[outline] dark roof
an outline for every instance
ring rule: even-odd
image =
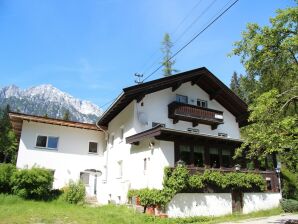
[[[200,68],[196,69],[174,75],[158,79],[141,84],[128,87],[123,89],[123,92],[105,112],[99,119],[98,124],[104,126],[108,126],[108,123],[128,105],[132,101],[136,99],[138,101],[142,100],[146,94],[148,94],[171,87],[174,91],[182,84],[191,81],[192,83],[197,85],[210,95],[210,99],[215,99],[229,111],[234,115],[241,126],[245,123],[248,115],[247,109],[247,105],[223,83],[205,67]]]
[[[192,141],[197,140],[209,140],[218,142],[222,142],[234,144],[239,144],[243,142],[241,141],[243,140],[224,137],[205,134],[196,133],[188,131],[184,131],[180,130],[165,128],[161,126],[157,126],[155,127],[150,129],[136,134],[128,137],[126,139],[126,143],[131,144],[137,144],[142,140],[154,137],[159,140],[172,141],[178,140],[180,138],[187,139]]]
[[[68,121],[60,119],[48,118],[40,116],[26,114],[13,112],[10,112],[9,115],[11,124],[12,124],[13,129],[17,136],[19,138],[21,134],[22,126],[24,120],[27,121],[49,124],[63,126],[71,127],[75,128],[86,129],[90,130],[101,131],[101,129],[99,128],[94,124],[71,121]]]

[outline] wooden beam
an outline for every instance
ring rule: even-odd
[[[198,82],[202,79],[203,75],[202,73],[198,78],[191,80],[191,85],[193,85],[197,84],[198,86]]]
[[[193,121],[192,123],[192,127],[194,127],[198,126],[199,122],[198,124],[198,121]]]
[[[211,100],[216,99],[216,98],[222,91],[222,89],[217,89],[217,90],[209,94],[209,99]]]
[[[218,124],[213,124],[215,125],[211,125],[211,129],[213,130],[217,129]]]
[[[141,102],[144,98],[145,96],[145,94],[138,96],[136,98],[137,103]]]
[[[176,83],[176,84],[172,86],[172,92],[176,91],[182,84],[181,81],[180,83]]]

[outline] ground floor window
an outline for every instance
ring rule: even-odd
[[[211,143],[210,144],[199,142],[187,142],[181,143],[179,142],[175,142],[175,162],[182,161],[187,165],[198,167],[204,167],[206,165],[212,168],[218,168],[223,167],[230,168],[233,166],[233,162],[232,157],[233,147],[224,144],[222,145]]]

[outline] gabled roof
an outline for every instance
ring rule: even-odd
[[[60,119],[49,118],[33,115],[26,114],[13,112],[10,112],[9,115],[11,124],[12,124],[13,129],[19,139],[21,133],[23,121],[29,121],[54,125],[64,126],[69,127],[84,129],[99,131],[101,131],[101,129],[99,128],[94,124],[71,121],[68,121]]]
[[[135,100],[140,101],[148,94],[168,88],[172,88],[173,92],[174,91],[179,88],[182,83],[191,82],[192,85],[197,85],[210,95],[210,100],[215,99],[223,106],[235,116],[240,126],[244,125],[246,121],[248,113],[247,109],[247,105],[223,83],[205,67],[200,68],[188,71],[174,75],[158,79],[141,84],[128,87],[123,89],[123,92],[105,112],[99,119],[98,124],[104,126],[108,126],[108,123],[126,107],[131,101]]]

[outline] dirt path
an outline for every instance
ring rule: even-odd
[[[240,221],[233,222],[229,222],[219,223],[222,224],[235,224],[239,223],[252,224],[284,224],[289,220],[294,220],[297,222],[288,223],[290,224],[294,224],[298,223],[298,214],[283,214],[281,215],[268,217],[262,218],[257,218],[244,220]]]

